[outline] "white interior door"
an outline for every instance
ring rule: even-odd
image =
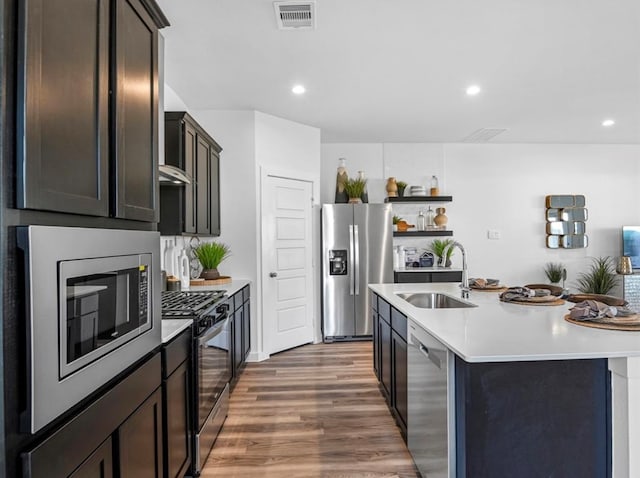
[[[314,341],[313,312],[314,308],[312,258],[312,182],[271,176],[266,176],[262,191],[262,213],[263,227],[262,250],[264,344],[266,353],[271,354]]]

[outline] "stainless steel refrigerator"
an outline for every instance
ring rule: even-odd
[[[368,283],[393,283],[392,232],[392,213],[391,204],[328,204],[322,206],[322,248],[323,334],[325,342],[370,338],[373,332],[369,305]]]

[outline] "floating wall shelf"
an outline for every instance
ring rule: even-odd
[[[428,230],[426,231],[408,231],[404,232],[394,231],[393,234],[394,237],[409,237],[442,236],[453,236],[453,231],[449,230]]]
[[[452,202],[452,196],[405,196],[403,197],[389,197],[385,198],[385,202],[392,203],[413,203],[418,202],[422,203],[441,202]]]

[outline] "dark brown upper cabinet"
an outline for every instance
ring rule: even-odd
[[[212,236],[220,236],[219,156],[222,149],[214,139],[186,112],[165,112],[165,164],[183,169],[192,179],[191,184],[178,186],[163,183],[160,189],[160,218],[159,229],[162,235],[175,235],[188,234]]]
[[[158,29],[169,25],[154,0],[30,0],[19,5],[18,73],[17,207],[21,208],[130,219],[151,222],[157,221],[157,136],[158,106],[157,46]]]

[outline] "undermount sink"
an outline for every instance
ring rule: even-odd
[[[477,307],[476,305],[462,300],[446,294],[434,292],[427,293],[398,293],[396,295],[414,306],[420,308],[433,309],[466,308]]]

